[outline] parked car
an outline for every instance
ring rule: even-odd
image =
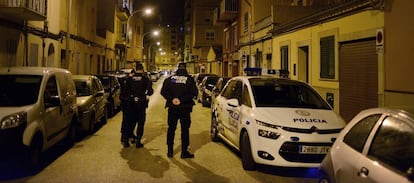
[[[211,93],[210,97],[213,99],[219,95],[219,94],[230,79],[230,77],[220,77],[214,86]]]
[[[209,76],[205,76],[199,86],[198,97],[197,97],[200,102],[201,102],[203,107],[210,107],[211,101],[211,96],[212,90],[215,85],[220,77],[215,75],[207,75]]]
[[[205,76],[214,75],[214,76],[218,76],[219,75],[208,73],[199,73],[195,74],[194,78],[196,85],[198,89],[199,91],[200,89],[200,85]]]
[[[100,80],[96,76],[90,75],[72,75],[75,82],[77,94],[77,102],[79,115],[78,120],[79,125],[78,125],[80,132],[86,132],[90,134],[95,133],[96,127],[99,123],[104,124],[106,123],[108,115],[107,110],[107,100],[108,94],[104,90],[103,86]]]
[[[337,138],[330,151],[321,164],[320,169],[321,174],[319,182],[325,183],[348,182],[396,182],[400,183],[407,182],[414,182],[414,114],[406,111],[396,109],[378,108],[373,108],[362,111],[358,114],[350,121]]]
[[[216,98],[220,93],[224,87],[231,78],[229,77],[220,77],[213,88],[211,92],[211,94],[209,94],[210,99],[211,97],[211,102],[210,107],[213,107],[217,101],[216,102]]]
[[[108,95],[107,99],[108,103],[107,105],[108,115],[112,117],[116,114],[116,112],[120,110],[121,106],[120,93],[121,95],[121,87],[117,77],[115,75],[109,74],[106,74],[102,75],[97,75],[97,76],[100,80],[103,86],[105,91]]]
[[[315,90],[307,84],[299,81],[274,77],[256,76],[240,76],[230,79],[224,89],[216,98],[216,104],[212,106],[211,129],[211,140],[216,141],[222,140],[240,152],[244,170],[254,170],[257,164],[287,167],[317,167],[330,149],[339,132],[344,128],[345,122]]]
[[[76,94],[75,85],[72,79],[72,75],[68,70],[56,68],[34,67],[9,67],[7,68],[0,68],[0,81],[1,85],[0,90],[0,142],[2,158],[11,158],[22,157],[25,161],[28,168],[37,168],[41,161],[42,153],[64,139],[71,145],[76,139],[77,108],[76,103]],[[2,155],[4,153],[9,155]]]
[[[156,72],[150,72],[150,78],[152,82],[156,82],[159,78],[158,73]]]

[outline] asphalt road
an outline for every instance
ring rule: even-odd
[[[159,95],[162,79],[153,84],[155,92],[150,99],[143,141],[144,148],[137,149],[133,146],[124,149],[120,143],[120,127],[122,115],[121,111],[113,117],[93,135],[86,137],[70,148],[63,145],[58,145],[46,153],[46,160],[40,171],[31,174],[25,173],[16,165],[5,163],[0,163],[0,182],[39,182],[43,183],[54,182],[76,183],[113,182],[190,182],[241,183],[245,182],[252,183],[256,182],[311,183],[317,182],[316,175],[316,169],[279,168],[259,166],[257,171],[243,171],[239,154],[223,143],[215,143],[210,140],[210,109],[202,107],[199,103],[195,106],[192,116],[192,125],[190,131],[190,142],[191,150],[195,155],[195,159],[180,159],[180,132],[178,127],[175,140],[174,157],[170,159],[166,155],[167,150],[166,139],[167,126],[166,122],[167,112],[164,106],[165,100]]]

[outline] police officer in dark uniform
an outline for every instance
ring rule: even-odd
[[[194,155],[188,150],[189,144],[189,130],[191,123],[191,119],[190,115],[192,111],[193,105],[195,105],[194,99],[197,95],[197,90],[196,85],[194,80],[187,72],[185,63],[180,63],[177,70],[175,74],[165,79],[161,90],[161,94],[166,100],[166,106],[168,109],[168,122],[167,143],[168,149],[167,156],[171,158],[173,157],[173,147],[176,127],[179,119],[180,120],[181,130],[181,141],[182,145],[181,158],[194,158]]]
[[[121,92],[120,96],[121,104],[122,115],[121,130],[121,142],[124,146],[125,147],[129,147],[129,143],[125,143],[123,142],[128,142],[128,139],[130,139],[132,143],[135,143],[136,136],[133,135],[134,134],[126,134],[128,133],[126,119],[126,110],[128,106],[127,104],[127,100],[129,97],[127,93],[126,86],[126,80],[127,78],[132,76],[135,75],[135,70],[133,69],[131,69],[130,73],[124,73],[122,76],[118,77],[119,81],[121,85]],[[134,136],[129,136],[127,135],[132,135]]]
[[[153,94],[152,81],[144,74],[144,70],[142,64],[137,64],[136,73],[132,76],[126,78],[125,83],[125,92],[123,93],[125,98],[125,110],[122,111],[125,113],[124,131],[123,136],[122,143],[125,147],[129,147],[129,143],[128,138],[133,136],[133,132],[137,124],[136,139],[136,148],[140,148],[144,145],[140,142],[144,132],[144,126],[146,118],[146,109],[148,106],[148,101],[147,96],[151,96]]]

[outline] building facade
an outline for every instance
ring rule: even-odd
[[[413,62],[409,62],[413,29],[409,25],[408,17],[413,2],[403,1],[351,1],[347,0],[319,1],[282,0],[278,1],[256,0],[239,0],[239,17],[224,21],[222,63],[215,73],[226,76],[244,75],[243,69],[247,67],[257,67],[263,69],[273,69],[285,71],[287,77],[309,83],[333,106],[335,110],[348,121],[360,111],[367,108],[376,107],[398,107],[404,109],[414,108],[414,85],[410,83],[409,69],[413,67]],[[234,32],[236,25],[239,30]],[[221,0],[222,5],[227,0]],[[217,19],[220,24],[220,14]]]
[[[91,0],[87,1],[79,0],[72,0],[50,1],[44,0],[36,1],[14,0],[0,1],[0,35],[11,35],[0,37],[0,66],[36,66],[59,67],[68,69],[74,74],[96,74],[111,70],[115,70],[126,67],[130,67],[135,63],[129,63],[130,60],[139,60],[137,58],[142,58],[142,51],[129,51],[138,55],[128,56],[129,42],[134,43],[133,39],[127,37],[127,24],[133,8],[133,2],[128,0]],[[140,31],[132,31],[133,34]]]

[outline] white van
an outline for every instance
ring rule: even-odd
[[[8,67],[0,69],[0,144],[3,150],[7,150],[13,157],[17,154],[22,154],[25,161],[30,168],[36,168],[41,161],[41,157],[42,153],[65,138],[71,145],[76,139],[76,122],[77,118],[76,91],[74,82],[71,73],[67,70],[58,68],[26,67]]]

